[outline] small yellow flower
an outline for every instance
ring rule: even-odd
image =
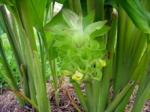
[[[101,67],[105,67],[106,65],[106,61],[101,59],[99,61]]]
[[[83,76],[83,74],[78,71],[76,71],[74,75],[73,74],[72,79],[78,82],[80,82],[82,80]]]

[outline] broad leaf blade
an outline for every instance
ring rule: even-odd
[[[141,5],[140,0],[118,0],[118,2],[121,6],[122,7],[123,7],[125,11],[126,11],[128,15],[132,20],[136,26],[142,30],[142,31],[146,33],[150,33],[150,14],[145,10],[144,9]]]

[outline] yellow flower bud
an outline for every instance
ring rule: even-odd
[[[101,67],[105,67],[106,65],[106,61],[101,59],[99,61]]]
[[[80,82],[82,80],[83,76],[83,74],[78,71],[76,71],[74,75],[73,74],[72,79],[78,82]]]

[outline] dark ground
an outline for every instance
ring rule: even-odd
[[[73,88],[69,86],[67,87],[62,88],[60,91],[60,103],[59,107],[56,105],[54,94],[51,90],[49,83],[48,85],[47,83],[48,93],[51,104],[52,112],[78,112],[76,111],[78,110],[73,107],[78,107],[82,111],[81,107],[78,100],[76,99]],[[32,109],[27,106],[21,108],[18,103],[15,96],[11,91],[7,90],[0,90],[1,91],[0,98],[0,112],[35,112]]]
[[[51,101],[51,104],[52,112],[77,112],[77,108],[75,109],[74,107],[78,107],[83,112],[80,105],[78,100],[76,99],[73,88],[70,86],[65,87],[60,90],[60,105],[59,107],[57,106],[55,100],[53,99],[55,99],[52,91],[50,91],[51,89],[49,85],[47,83],[48,93],[50,95],[51,92],[51,96],[49,96],[50,101]],[[0,94],[0,112],[33,112],[35,111],[31,111],[33,110],[27,106],[26,106],[22,108],[19,106],[14,95],[11,91],[5,90],[1,90],[2,94]],[[147,102],[144,107],[143,112],[150,112],[150,101],[147,101]],[[130,108],[133,103],[133,101],[131,100],[125,112],[129,112]]]

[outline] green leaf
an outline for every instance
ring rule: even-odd
[[[21,0],[16,0],[17,6],[17,7],[19,11],[23,17],[24,18],[29,19],[30,17],[30,20],[34,26],[39,27],[43,26],[44,17],[45,9],[46,11],[47,0],[23,0],[19,1]],[[28,24],[30,24],[29,22]]]
[[[14,6],[15,2],[15,0],[0,0],[0,3],[5,4],[10,6]]]
[[[93,39],[97,37],[100,37],[107,33],[110,29],[110,27],[105,25],[105,27],[104,25],[101,29],[94,31],[95,32],[91,33],[91,36]]]
[[[4,24],[1,13],[0,14],[0,37],[4,32]],[[1,7],[1,6],[0,5],[0,7]]]
[[[97,81],[101,81],[102,77],[102,73],[100,69],[99,68],[97,69],[95,75],[91,78]]]
[[[118,2],[124,9],[128,15],[132,20],[136,26],[142,30],[142,31],[146,33],[150,33],[150,15],[142,6],[140,0],[117,0]]]
[[[84,30],[85,33],[89,35],[93,33],[94,31],[99,30],[106,24],[106,21],[98,21],[100,22],[95,22],[88,25]]]
[[[11,89],[16,90],[18,90],[17,82],[15,78],[12,73],[12,72],[8,63],[8,61],[6,57],[6,53],[5,55],[3,44],[1,38],[0,40],[0,61],[3,65],[2,68],[4,71],[4,75],[3,75],[6,81],[9,85],[11,88]]]
[[[56,2],[63,4],[66,0],[56,0]]]
[[[138,90],[138,92],[135,102],[133,109],[133,111],[131,112],[141,112],[145,103],[149,98],[150,96],[150,92],[149,87],[150,89],[150,83],[148,83],[142,92],[141,94]],[[140,87],[139,89],[141,89]]]
[[[62,11],[61,11],[50,20],[52,21],[50,21],[44,26],[44,30],[47,32],[48,31],[52,31],[50,30],[55,31],[56,31],[58,35],[57,29],[58,31],[59,29],[59,31],[64,29],[64,27],[67,27],[67,24],[64,19],[62,13]]]
[[[135,83],[131,82],[126,85],[125,86],[119,94],[117,94],[113,101],[110,103],[105,111],[106,112],[113,112],[118,105],[120,101],[121,103],[121,101],[126,95],[133,85]]]
[[[66,9],[64,9],[62,15],[63,13],[63,17],[65,21],[69,26],[69,27],[73,29],[77,29],[81,28],[82,29],[81,25],[82,27],[82,17],[78,16],[77,14],[70,10]]]
[[[134,85],[127,93],[122,100],[115,109],[115,112],[122,112],[126,109],[125,108],[129,102],[132,94],[133,94],[133,92],[135,89]]]
[[[88,25],[94,22],[94,16],[95,16],[94,12],[90,12],[87,16],[83,17],[83,24],[84,28]]]
[[[35,86],[36,92],[36,97],[38,106],[39,112],[50,112],[50,108],[48,99],[46,91],[46,84],[44,75],[42,73],[41,65],[40,61],[38,57],[38,53],[35,51],[33,51],[32,68],[33,68],[32,71],[36,74],[33,74],[33,78]]]

